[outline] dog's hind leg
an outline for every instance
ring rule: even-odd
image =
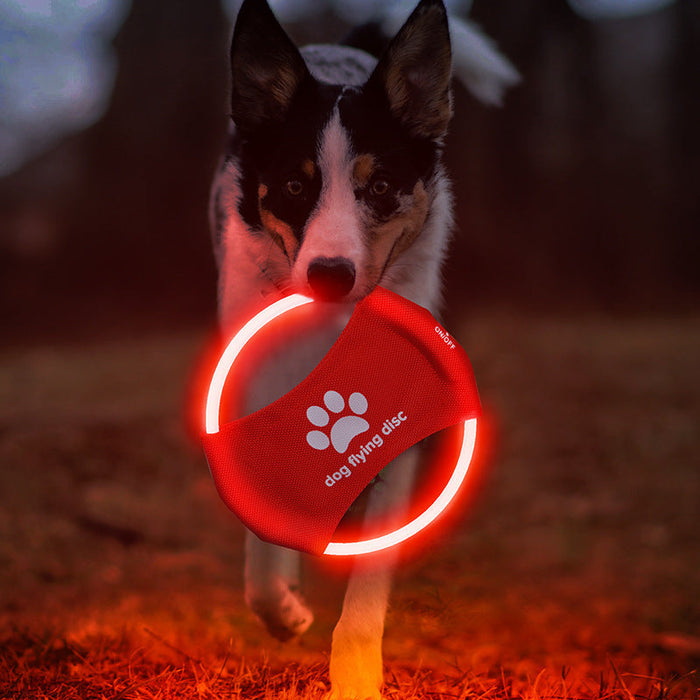
[[[391,585],[393,567],[396,561],[396,552],[391,550],[378,561],[367,564],[360,561],[356,564],[348,584],[341,616],[333,632],[332,647],[330,662],[330,676],[332,687],[328,700],[377,700],[381,698],[381,687],[383,682],[382,641],[386,613]],[[418,461],[419,451],[416,446],[398,457],[383,472],[381,486],[373,491],[369,500],[367,516],[368,521],[375,522],[378,516],[386,514],[380,521],[388,527],[396,527],[395,520],[400,519],[411,490]]]
[[[283,641],[304,633],[313,621],[313,614],[305,604],[300,594],[300,556],[298,552],[264,542],[248,531],[246,537],[245,590],[245,598],[248,605],[264,623],[270,634]]]

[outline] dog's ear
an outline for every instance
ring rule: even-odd
[[[416,136],[438,140],[444,135],[452,113],[450,86],[451,70],[451,53],[448,20],[442,0],[422,0],[388,46],[368,81],[369,89],[382,89],[387,96],[391,112]]]
[[[280,25],[265,0],[245,0],[239,12],[233,36],[231,51],[232,91],[232,117],[237,126],[244,131],[252,131],[264,124],[283,120],[299,86],[309,73],[301,54]]]

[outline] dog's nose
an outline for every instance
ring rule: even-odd
[[[352,261],[343,257],[316,257],[309,265],[307,273],[307,279],[313,295],[317,299],[328,301],[339,301],[350,292],[353,287],[355,279],[355,268]]]

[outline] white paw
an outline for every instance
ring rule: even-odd
[[[353,438],[369,429],[369,423],[359,416],[366,412],[368,405],[366,397],[361,392],[353,392],[348,399],[348,406],[354,415],[347,415],[340,418],[331,426],[330,437],[322,430],[310,430],[307,435],[307,441],[312,448],[319,450],[327,449],[331,444],[337,452],[341,454],[345,452]],[[325,409],[319,406],[313,405],[307,409],[307,418],[312,425],[322,428],[328,425],[330,418],[328,411],[338,414],[345,410],[345,401],[340,393],[334,391],[327,391],[324,396]]]
[[[286,641],[294,637],[302,635],[312,623],[314,618],[312,612],[305,604],[300,594],[281,581],[274,591],[262,596],[253,594],[246,596],[249,607],[262,621],[270,634],[281,641]]]

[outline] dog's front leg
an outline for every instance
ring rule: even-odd
[[[304,633],[313,621],[313,614],[305,604],[300,593],[300,557],[298,552],[264,542],[250,532],[246,532],[245,584],[245,598],[248,605],[263,622],[271,635],[284,641]]]
[[[341,616],[333,632],[332,647],[330,662],[331,700],[377,700],[381,698],[381,687],[383,682],[382,643],[384,624],[391,584],[393,566],[396,560],[396,551],[391,550],[382,557],[381,563],[373,562],[366,564],[360,561],[356,564],[348,584]],[[413,447],[393,461],[382,474],[383,482],[372,493],[369,500],[367,519],[373,523],[380,515],[382,524],[388,529],[397,525],[396,521],[401,519],[413,482],[418,461],[418,447]]]
[[[299,552],[264,542],[251,532],[246,532],[245,570],[244,574],[246,603],[263,622],[271,635],[284,641],[304,633],[313,621],[313,615],[300,594],[300,568],[301,560]],[[285,357],[275,357],[265,372],[261,372],[252,385],[246,404],[246,412],[251,413],[271,403],[301,381],[323,354],[324,347],[310,349],[305,345],[294,348],[287,348]]]
[[[350,578],[344,601],[342,613],[333,633],[330,667],[331,693],[328,700],[377,700],[382,697],[380,691],[383,681],[382,654],[382,641],[385,616],[391,584],[391,566],[385,563],[380,569],[363,570],[357,567]]]

